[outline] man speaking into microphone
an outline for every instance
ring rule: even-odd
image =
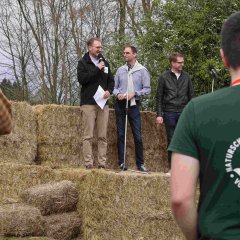
[[[143,144],[142,139],[141,128],[140,103],[140,99],[142,96],[149,95],[151,91],[150,82],[150,76],[146,68],[140,64],[137,60],[137,51],[136,47],[132,46],[125,46],[123,53],[126,64],[120,67],[117,71],[114,79],[115,81],[114,89],[113,93],[117,98],[115,106],[116,120],[117,130],[118,158],[120,169],[125,169],[127,168],[125,164],[124,159],[126,149],[124,149],[125,139],[125,124],[126,118],[127,116],[131,127],[134,139],[135,147],[135,154],[136,164],[139,171],[145,172],[149,171],[144,167],[143,148]]]
[[[77,73],[79,82],[81,86],[81,103],[83,131],[83,156],[85,163],[86,168],[89,169],[93,168],[93,164],[92,141],[94,129],[96,124],[98,147],[98,168],[106,168],[107,139],[107,130],[109,110],[107,102],[103,109],[98,106],[94,98],[94,96],[97,91],[100,85],[104,91],[103,99],[108,99],[113,90],[114,84],[114,79],[110,69],[109,63],[105,60],[102,54],[102,43],[100,39],[96,38],[92,38],[87,41],[87,45],[88,51],[78,63]]]

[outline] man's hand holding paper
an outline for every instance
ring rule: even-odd
[[[94,98],[96,102],[99,106],[102,110],[103,109],[106,103],[108,98],[109,98],[110,94],[108,91],[104,91],[102,87],[101,88],[100,84],[94,96]]]

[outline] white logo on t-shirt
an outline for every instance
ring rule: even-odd
[[[225,168],[227,173],[230,173],[230,178],[235,178],[234,184],[237,185],[238,188],[240,188],[240,168],[233,168],[232,163],[233,158],[236,151],[240,146],[240,138],[237,138],[229,147],[226,153],[225,158]]]

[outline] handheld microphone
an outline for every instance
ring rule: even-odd
[[[99,63],[106,60],[104,58],[102,54],[103,53],[99,53],[98,56]]]
[[[217,79],[218,77],[216,70],[209,64],[208,67],[208,69],[213,78]]]

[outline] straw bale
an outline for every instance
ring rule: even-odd
[[[37,152],[37,141],[36,122],[34,114],[31,107],[28,103],[24,102],[12,102],[13,106],[13,116],[14,122],[12,132],[8,135],[0,135],[0,161],[3,162],[17,163],[26,164],[34,164]]]
[[[71,167],[76,167],[81,163],[80,158],[79,156],[81,151],[80,149],[80,145],[78,144],[73,144],[69,145],[67,144],[63,145],[55,144],[41,144],[41,145],[38,150],[38,159],[41,159],[41,165],[44,166],[48,166],[52,168]]]
[[[46,224],[45,230],[46,232],[46,236],[51,237],[55,239],[68,240],[72,239],[76,237],[80,234],[81,230],[81,222],[79,214],[76,212],[68,212],[70,213],[55,214],[48,216],[44,217]]]
[[[21,193],[21,197],[24,202],[32,205],[40,209],[42,215],[50,215],[48,214],[67,212],[76,210],[78,199],[78,191],[75,184],[69,181],[65,180],[60,182],[54,182],[35,186],[26,190]]]
[[[50,165],[51,167],[72,166],[77,166],[82,165],[81,160],[81,131],[80,127],[81,119],[80,107],[73,107],[60,105],[39,105],[32,108],[36,116],[38,125],[38,162],[44,165]]]
[[[0,203],[5,202],[7,198],[12,198],[18,200],[19,198],[19,194],[24,190],[30,187],[41,184],[49,182],[54,180],[55,175],[51,168],[33,165],[12,164],[10,163],[0,163]]]
[[[81,192],[80,205],[79,212],[81,212],[83,217],[83,233],[84,239],[92,240],[99,239],[147,239],[155,240],[184,239],[181,233],[177,227],[172,217],[171,210],[169,204],[169,178],[165,174],[155,173],[145,175],[137,173],[127,172],[116,173],[109,171],[101,171],[95,170],[86,176],[85,183],[82,187]]]
[[[38,154],[37,159],[41,164],[50,166],[54,168],[66,167],[73,167],[84,166],[84,162],[82,154],[82,135],[83,127],[81,124],[81,111],[80,107],[63,106],[55,105],[40,105],[32,108],[36,116],[38,125]],[[159,126],[155,124],[155,113],[151,112],[141,112],[145,163],[153,171],[159,171],[163,172],[167,171],[167,162],[166,139],[165,129],[164,125]],[[114,109],[109,110],[108,139],[107,164],[110,169],[118,169],[117,145],[116,122]],[[130,168],[135,168],[135,147],[130,126],[128,126],[127,139],[127,162]],[[95,161],[95,165],[97,165],[97,142],[96,137],[94,134],[93,145],[93,153]]]
[[[93,240],[104,239],[114,239],[118,240],[129,239],[168,240],[183,239],[183,236],[173,220],[169,203],[169,192],[168,185],[169,177],[161,173],[154,173],[147,175],[137,173],[127,172],[116,173],[112,171],[107,171],[95,169],[93,170],[87,170],[79,168],[75,168],[51,169],[47,167],[37,166],[29,166],[13,164],[0,164],[0,203],[5,197],[18,199],[18,196],[24,189],[44,183],[48,183],[54,181],[69,180],[75,183],[80,195],[77,207],[79,213],[82,220],[83,239]]]
[[[158,125],[155,123],[156,119],[156,114],[152,112],[147,111],[143,111],[141,114],[142,122],[142,132],[144,147],[144,152],[145,162],[148,168],[152,169],[152,171],[164,172],[168,171],[167,151],[167,143],[165,127],[164,125]]]
[[[161,172],[165,172],[168,170],[167,153],[166,134],[164,125],[158,125],[155,123],[156,115],[155,113],[147,111],[141,112],[142,129],[142,133],[144,152],[145,165],[153,171]],[[117,132],[116,128],[115,111],[110,109],[109,116],[108,139],[108,152],[107,152],[109,168],[114,169],[118,169],[117,144]],[[127,141],[126,160],[128,167],[135,169],[136,168],[135,159],[135,147],[132,132],[128,122]]]
[[[6,237],[0,236],[0,240],[55,240],[52,238],[44,237],[40,236],[42,237],[20,237],[22,238],[16,237]]]
[[[20,202],[16,199],[10,198],[7,198],[7,197],[3,199],[3,204],[15,204]]]
[[[37,208],[24,205],[20,204],[13,204],[9,205],[5,205],[0,207],[0,226],[1,226],[0,230],[2,235],[7,236],[17,236],[21,237],[28,236],[40,236],[44,235],[44,220],[40,212]]]

